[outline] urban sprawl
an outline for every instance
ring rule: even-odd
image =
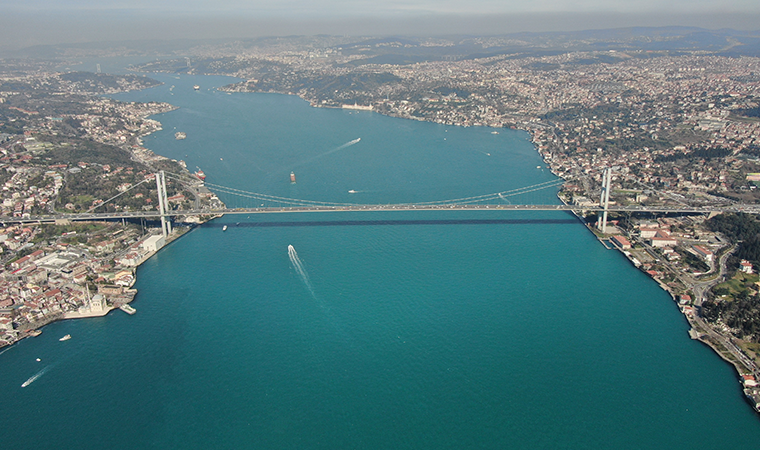
[[[703,341],[738,369],[746,396],[760,409],[760,275],[760,223],[752,214],[691,214],[611,213],[606,225],[597,217],[606,169],[611,173],[610,205],[725,207],[758,203],[760,176],[760,57],[728,56],[704,50],[674,52],[629,48],[488,54],[487,49],[517,45],[514,38],[469,38],[468,48],[480,47],[485,55],[445,52],[462,43],[446,40],[356,39],[319,37],[237,42],[192,48],[181,58],[169,56],[135,67],[135,71],[233,75],[243,80],[221,89],[238,92],[274,92],[298,95],[315,106],[368,110],[396,117],[454,125],[521,129],[527,131],[549,169],[565,181],[558,195],[564,203],[590,207],[579,216],[606,246],[618,249],[670,293],[691,325],[691,337]],[[172,105],[117,102],[100,95],[154,85],[148,77],[60,71],[50,62],[16,59],[0,61],[0,201],[5,225],[0,231],[3,267],[0,284],[0,345],[12,344],[53,320],[101,315],[130,302],[134,295],[134,268],[186,228],[166,237],[140,223],[58,222],[54,224],[14,224],[13,218],[86,211],[132,211],[159,207],[154,174],[161,169],[178,176],[167,183],[168,200],[173,210],[211,208],[220,201],[185,170],[183,161],[168,161],[142,146],[140,137],[161,128],[149,115],[172,110]],[[431,48],[439,57],[426,59],[413,56]],[[186,222],[202,222],[209,217],[181,217]],[[121,192],[114,202],[105,201]]]

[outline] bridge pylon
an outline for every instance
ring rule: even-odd
[[[165,171],[161,171],[155,174],[156,178],[158,202],[159,204],[159,210],[161,221],[162,233],[165,238],[172,232],[171,223],[171,219],[167,220],[168,206],[168,200],[166,190]]]
[[[603,209],[602,216],[598,218],[597,227],[601,232],[606,234],[607,221],[608,217],[609,200],[611,185],[611,176],[612,178],[611,168],[606,168],[603,172],[602,187],[601,192],[600,205]]]

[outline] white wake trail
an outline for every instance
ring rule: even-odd
[[[360,142],[362,138],[357,138],[342,145],[326,152],[313,157],[302,163],[305,164],[334,153],[356,144]]]
[[[296,272],[302,280],[312,296],[316,298],[315,294],[308,275],[303,266],[303,264],[298,255],[295,249],[292,245],[288,245],[288,252],[289,258]]]
[[[342,145],[335,149],[330,152],[333,152],[338,151],[356,144],[359,142],[360,142],[361,138],[357,138]]]
[[[43,375],[44,375],[46,371],[51,367],[49,366],[42,369],[42,370],[35,374],[24,382],[21,386],[23,388],[28,386]]]

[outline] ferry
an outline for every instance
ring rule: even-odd
[[[291,184],[292,183],[296,183],[296,178],[294,172],[291,172],[290,177]]]
[[[206,180],[206,176],[204,172],[199,168],[198,169],[194,174],[196,177],[202,181]]]
[[[60,338],[59,341],[65,341],[71,339],[71,335],[70,334],[66,334],[66,335]]]
[[[21,386],[23,388],[28,386],[36,380],[41,374],[42,373],[38,373],[26,380]]]
[[[126,303],[119,306],[119,310],[120,309],[130,315],[132,315],[136,313],[136,310],[132,307]]]

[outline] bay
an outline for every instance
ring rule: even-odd
[[[753,448],[760,431],[759,419],[743,399],[734,370],[701,344],[687,339],[688,326],[669,296],[616,252],[606,250],[573,217],[563,213],[382,212],[226,217],[191,231],[139,268],[134,317],[116,311],[103,318],[51,324],[40,337],[23,341],[0,354],[0,395],[9,414],[2,434],[4,446],[50,448],[380,448]],[[373,113],[314,108],[296,97],[273,94],[228,94],[214,89],[234,80],[224,77],[156,75],[165,85],[116,97],[128,101],[166,100],[180,109],[156,117],[165,129],[146,138],[145,145],[158,153],[204,169],[210,183],[283,197],[358,203],[435,201],[504,191],[554,180],[522,131],[462,128],[385,117]],[[549,189],[504,199],[514,203],[554,203],[556,191]],[[251,206],[250,200],[219,194],[231,206]],[[19,386],[36,373],[41,375],[25,389]],[[187,132],[187,140],[174,140],[175,131]],[[56,340],[65,333],[74,336],[67,342]]]

